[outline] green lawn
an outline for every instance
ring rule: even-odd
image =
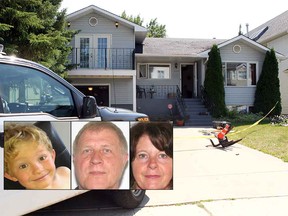
[[[228,139],[234,139],[244,138],[240,143],[251,148],[256,149],[265,153],[272,155],[281,159],[286,162],[288,162],[288,127],[282,126],[274,126],[268,123],[262,123],[264,124],[259,124],[250,128],[249,128],[252,124],[245,124],[235,126],[232,131],[227,135]]]

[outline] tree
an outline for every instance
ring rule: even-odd
[[[166,37],[166,27],[165,25],[161,25],[157,22],[157,18],[150,20],[149,24],[146,24],[146,29],[147,27],[148,31],[147,37],[163,38]],[[135,17],[131,16],[133,15],[128,16],[125,11],[123,13],[122,11],[121,17],[125,19],[138,25],[142,26],[144,19],[141,18],[139,14]]]
[[[221,59],[220,52],[217,45],[213,45],[210,52],[208,53],[209,57],[207,63],[204,84],[204,88],[206,92],[208,98],[210,102],[213,106],[212,107],[211,113],[213,117],[218,117],[227,115],[227,111],[225,103],[225,94],[223,77],[222,72],[222,63]]]
[[[66,10],[58,11],[62,0],[12,0],[2,0],[0,8],[0,42],[4,45],[5,49],[4,51],[8,54],[14,54],[19,57],[28,59],[43,64],[57,73],[61,74],[65,71],[67,62],[67,57],[71,51],[69,44],[73,36],[76,32],[65,29],[67,24],[65,20]]]
[[[121,18],[123,18],[138,25],[142,26],[142,25],[144,21],[140,16],[139,14],[135,17],[131,16],[133,15],[128,16],[124,10],[121,15]]]
[[[167,26],[158,24],[157,19],[157,18],[150,20],[149,24],[147,25],[146,26],[147,30],[148,28],[148,32],[147,37],[162,38],[166,37],[166,27]]]
[[[263,64],[262,69],[262,71],[257,84],[256,88],[254,104],[254,110],[252,110],[256,113],[262,112],[264,114],[268,113],[274,106],[277,102],[277,104],[275,108],[269,115],[270,116],[276,115],[280,115],[282,110],[281,102],[280,85],[279,79],[278,76],[278,61],[277,61],[274,49],[271,49],[271,51],[267,51],[266,54]]]

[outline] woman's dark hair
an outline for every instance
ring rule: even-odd
[[[144,135],[148,135],[151,141],[155,148],[156,148],[160,151],[164,151],[169,157],[173,158],[173,127],[170,123],[166,122],[140,122],[133,126],[132,126],[130,134],[131,137],[130,141],[131,145],[130,153],[132,162],[135,158],[135,155],[136,147],[140,138]]]
[[[141,123],[137,123],[131,127],[130,134],[130,161],[133,162],[136,156],[136,147],[138,143],[140,138],[144,135],[147,135],[150,139],[150,140],[154,147],[158,149],[160,151],[164,151],[169,157],[173,158],[173,127],[171,123],[167,122],[139,122]],[[130,172],[130,181],[132,189],[134,186],[135,180],[132,172]],[[172,186],[172,181],[171,184]]]

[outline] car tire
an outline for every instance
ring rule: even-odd
[[[112,198],[116,205],[129,209],[138,207],[142,201],[145,195],[146,190],[119,190],[117,191],[111,191],[112,195],[113,198]]]

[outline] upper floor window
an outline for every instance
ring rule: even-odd
[[[155,79],[170,79],[171,77],[170,70],[171,72],[170,65],[166,64],[138,64],[138,68],[137,73],[138,78]]]
[[[225,84],[227,86],[252,86],[256,85],[257,81],[258,74],[257,73],[257,63],[243,62],[224,62],[222,66],[223,74],[224,74]]]

